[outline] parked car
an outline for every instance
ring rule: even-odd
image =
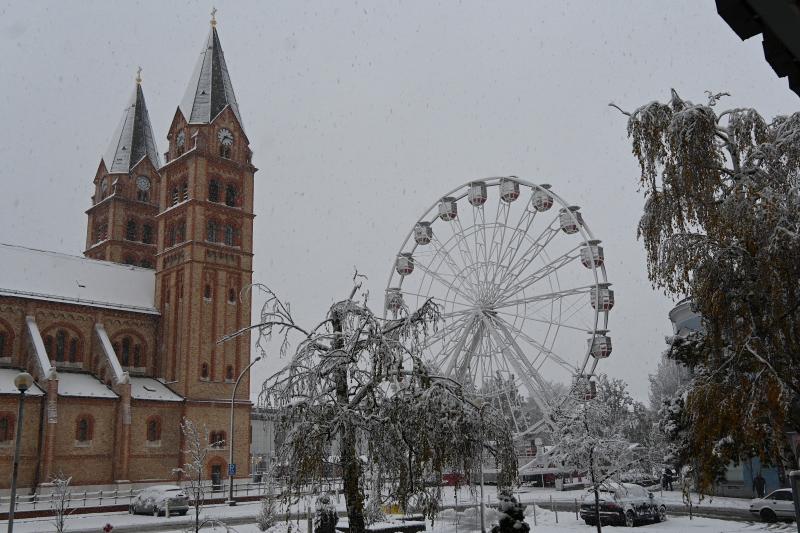
[[[792,492],[789,488],[775,490],[763,498],[753,500],[750,505],[749,509],[752,514],[757,515],[766,522],[773,522],[779,519],[795,519],[795,513]]]
[[[653,494],[640,485],[631,483],[607,483],[602,486],[599,492],[600,520],[602,524],[617,524],[631,527],[644,522],[660,522],[666,520],[666,506]],[[596,525],[595,500],[594,492],[590,489],[583,498],[580,509],[580,515],[587,525]]]
[[[173,485],[156,485],[141,490],[138,495],[134,498],[129,507],[129,514],[143,513],[157,515],[161,515],[167,513],[185,515],[189,508],[189,499],[185,493],[180,487]]]

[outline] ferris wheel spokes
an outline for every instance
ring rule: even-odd
[[[530,274],[526,277],[514,284],[510,284],[503,290],[499,296],[501,298],[507,298],[510,294],[520,292],[529,286],[557,271],[566,265],[575,260],[580,258],[580,251],[581,245],[578,245]]]

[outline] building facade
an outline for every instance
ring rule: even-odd
[[[189,419],[206,433],[210,450],[206,477],[220,481],[228,476],[230,401],[236,379],[250,363],[250,338],[247,333],[220,344],[221,337],[250,325],[250,306],[239,295],[252,281],[255,168],[214,19],[184,97],[167,132],[168,150],[159,156],[139,76],[110,146],[93,177],[94,193],[87,215],[85,258],[0,243],[4,273],[0,278],[0,472],[11,472],[15,432],[23,426],[19,486],[34,487],[63,472],[75,485],[175,480],[174,470],[184,465],[181,419]],[[239,476],[247,476],[250,459],[250,423],[249,376],[245,374],[235,396],[234,457]],[[36,384],[27,395],[24,420],[16,421],[18,397],[12,378],[23,369],[33,374]],[[0,489],[10,486],[10,475],[0,477]]]

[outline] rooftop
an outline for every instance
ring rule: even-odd
[[[154,306],[155,274],[153,270],[59,253],[0,243],[0,262],[3,266],[3,274],[0,278],[0,295],[91,306],[151,314],[160,314]]]

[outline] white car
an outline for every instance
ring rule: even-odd
[[[790,488],[785,488],[776,490],[764,497],[752,501],[749,509],[752,514],[757,515],[766,522],[773,522],[779,519],[795,519],[795,511],[792,493]]]
[[[600,508],[599,513],[602,524],[617,524],[632,527],[643,522],[660,522],[667,519],[666,506],[651,492],[638,484],[609,482],[603,484],[599,492]],[[596,519],[594,494],[591,489],[583,498],[580,508],[580,515],[587,525],[596,525]]]
[[[157,516],[168,512],[183,515],[187,513],[189,506],[189,499],[181,488],[175,485],[157,485],[142,489],[129,505],[129,514],[136,514],[141,513],[152,514]]]

